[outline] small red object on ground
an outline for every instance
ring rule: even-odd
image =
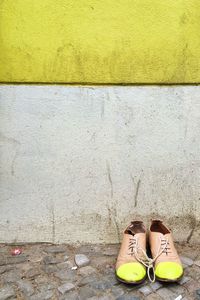
[[[16,248],[12,250],[11,253],[13,256],[19,255],[23,252],[22,251],[20,248]]]

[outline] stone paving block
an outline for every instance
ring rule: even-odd
[[[163,286],[162,283],[161,283],[157,281],[151,284],[151,289],[154,291],[156,291]]]
[[[188,266],[192,266],[194,262],[191,258],[183,256],[180,256],[181,262],[184,264],[182,265]]]
[[[70,280],[70,281],[75,280],[76,276],[76,271],[71,270],[67,270],[63,269],[64,270],[61,270],[55,273],[55,277],[59,278],[61,281],[65,281]]]
[[[81,300],[77,291],[71,291],[67,293],[67,296],[66,294],[62,295],[61,294],[57,297],[59,297],[58,300]],[[57,298],[56,298],[52,300],[57,300]]]
[[[103,295],[105,296],[94,296],[87,299],[88,300],[115,300],[112,296],[108,295]],[[79,300],[83,300],[85,299],[81,299]]]
[[[10,298],[15,296],[15,293],[12,287],[8,286],[6,286],[0,289],[0,300],[6,300],[10,299]]]
[[[184,270],[185,270],[188,266],[183,263],[182,262],[182,266]]]
[[[191,278],[187,276],[183,276],[181,280],[179,282],[180,285],[182,285],[186,283],[191,280]]]
[[[152,289],[148,286],[143,286],[137,290],[145,296],[147,296],[152,293]]]
[[[2,274],[11,270],[13,270],[14,266],[12,265],[7,265],[3,266],[0,266],[0,274]]]
[[[57,258],[53,256],[45,256],[43,259],[43,263],[47,265],[52,264],[57,264],[62,262],[64,261],[60,258]]]
[[[174,300],[176,298],[176,294],[175,294],[167,288],[160,288],[162,289],[158,289],[157,292],[157,293],[162,299],[167,300]]]
[[[140,298],[139,297],[126,294],[127,295],[123,295],[121,296],[116,298],[116,300],[140,300]]]
[[[52,281],[52,277],[51,280],[47,274],[41,274],[41,275],[35,278],[34,281],[37,285],[40,285],[38,286],[45,284],[45,285]],[[53,279],[54,281],[55,283],[55,279]]]
[[[112,296],[108,295],[102,295],[104,296],[100,296],[99,295],[98,300],[115,300]],[[133,300],[134,300],[134,299],[133,298]]]
[[[72,283],[66,283],[58,287],[58,291],[62,294],[64,294],[74,289],[75,287],[76,286]]]
[[[78,286],[83,286],[88,284],[89,286],[93,281],[97,281],[98,279],[98,278],[94,273],[93,276],[88,276],[80,279],[78,283]]]
[[[66,255],[63,257],[63,259],[65,262],[68,261],[69,257],[70,256]]]
[[[76,254],[75,257],[75,262],[78,267],[80,267],[87,266],[90,262],[89,258],[85,255],[83,254]]]
[[[1,247],[0,245],[0,255],[5,254],[9,251],[8,250],[6,246],[2,245]]]
[[[192,279],[186,283],[185,286],[188,292],[191,292],[189,293],[193,292],[199,288],[200,288],[200,283]]]
[[[62,262],[58,264],[57,265],[58,268],[61,269],[70,269],[74,266],[73,265],[70,261],[66,261]]]
[[[102,252],[103,255],[108,256],[115,256],[116,257],[118,255],[119,249],[115,247],[109,247],[109,246],[105,248]]]
[[[86,266],[84,267],[83,267],[78,270],[78,274],[82,276],[88,276],[92,274],[96,273],[97,270],[94,268],[90,266]]]
[[[193,266],[188,268],[187,271],[187,275],[194,279],[195,280],[200,282],[200,268],[197,266],[193,265]]]
[[[94,259],[93,257],[92,264],[92,265],[99,269],[101,269],[103,271],[108,270],[109,273],[110,264],[112,259],[112,264],[113,266],[116,260],[116,257],[114,260],[112,257],[108,256],[99,256],[97,260],[96,258]]]
[[[113,285],[113,283],[109,281],[105,280],[96,280],[98,281],[94,280],[96,281],[92,281],[90,284],[91,287],[98,290],[103,290],[101,291],[108,289],[110,289]]]
[[[50,274],[55,273],[59,270],[58,269],[57,265],[44,265],[40,268],[47,274]]]
[[[21,276],[19,271],[15,270],[14,271],[10,271],[5,273],[2,275],[2,279],[4,283],[14,283],[21,279]]]
[[[194,299],[199,300],[200,300],[200,288],[196,290],[194,294],[196,298]]]
[[[28,258],[27,257],[26,255],[20,254],[22,255],[14,256],[0,256],[0,266],[14,264],[18,264],[26,262]]]
[[[184,286],[179,285],[175,284],[173,285],[169,285],[169,289],[176,295],[178,296],[180,295],[184,296],[186,291],[186,288],[185,290]]]
[[[46,291],[48,292],[44,291],[46,292],[41,292],[31,296],[28,300],[47,300],[52,299],[53,295],[53,292],[51,291]]]
[[[40,275],[41,274],[40,270],[39,270],[35,268],[33,268],[29,269],[25,274],[25,277],[28,278],[35,278],[35,277]]]
[[[47,291],[55,289],[55,284],[49,282],[45,284],[40,284],[38,287],[38,288],[40,291],[41,292],[47,292]]]
[[[56,245],[54,246],[52,246],[46,247],[44,251],[48,253],[58,254],[61,253],[65,253],[66,251],[66,246],[62,246]]]
[[[200,260],[196,261],[194,261],[194,263],[196,266],[200,267]]]
[[[1,266],[0,269],[0,274],[2,274],[7,271],[6,266]]]
[[[145,296],[145,300],[162,300],[162,299],[157,293],[153,293],[151,294],[146,297]]]
[[[25,296],[29,296],[33,295],[34,291],[34,289],[31,283],[27,280],[21,280],[17,282],[17,285],[20,291],[22,291],[22,292]]]
[[[96,296],[96,294],[94,290],[89,287],[85,286],[81,286],[83,287],[80,287],[79,292],[80,299],[87,299],[91,297]]]
[[[29,258],[29,260],[30,262],[35,263],[40,263],[41,262],[43,258],[42,255],[38,255],[36,254],[32,256]]]
[[[103,280],[109,281],[112,286],[117,285],[121,284],[120,283],[117,279],[114,273],[113,271],[113,273],[105,274],[104,274],[101,276],[105,279]]]
[[[113,286],[111,290],[111,292],[115,297],[119,297],[125,294],[124,290],[120,287],[118,286]]]

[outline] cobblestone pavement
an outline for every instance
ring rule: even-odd
[[[136,300],[140,299],[153,300],[179,300],[200,299],[200,246],[182,245],[176,245],[185,268],[185,275],[179,284],[160,284],[159,282],[151,283],[147,281],[142,285],[135,287],[127,286],[118,282],[115,277],[114,272],[115,263],[119,248],[119,245],[92,245],[74,247],[65,245],[35,244],[29,245],[21,245],[22,253],[17,256],[12,256],[11,252],[16,246],[0,244],[0,300],[14,299],[47,300],[45,299],[73,300],[83,300],[87,299],[94,300],[107,300],[111,299],[124,300]]]

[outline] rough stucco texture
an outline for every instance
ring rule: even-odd
[[[63,0],[0,0],[0,82],[54,82],[77,83],[191,83],[200,82],[200,0],[121,0],[117,1],[109,0],[81,0],[77,1]]]
[[[0,116],[0,159],[1,173],[0,188],[0,242],[24,241],[29,242],[47,241],[52,242],[118,242],[121,237],[121,232],[130,220],[141,217],[145,222],[154,216],[163,218],[173,230],[177,240],[200,242],[200,224],[200,120],[199,116],[200,104],[199,97],[200,87],[108,87],[33,86],[7,86],[0,86],[1,111]]]

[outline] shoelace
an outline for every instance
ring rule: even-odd
[[[144,265],[147,269],[147,274],[149,279],[152,283],[155,282],[155,274],[154,263],[157,258],[165,251],[168,245],[168,239],[162,239],[162,242],[165,241],[165,244],[161,243],[158,251],[156,255],[153,259],[149,257],[148,256],[144,250],[140,247],[138,245],[138,240],[136,239],[134,250],[134,253],[137,260]],[[139,251],[141,251],[143,254],[145,259],[140,258],[138,252]],[[150,272],[152,268],[153,278],[151,278]]]

